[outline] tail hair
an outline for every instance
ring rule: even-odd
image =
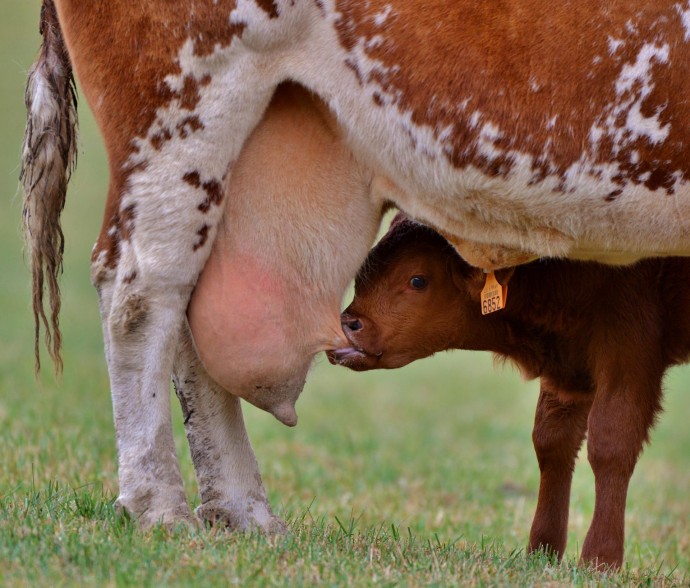
[[[23,230],[31,264],[33,309],[35,328],[34,344],[35,350],[35,372],[40,371],[40,331],[42,322],[45,332],[45,343],[57,373],[62,371],[61,345],[62,339],[59,324],[59,313],[61,304],[58,277],[63,267],[64,237],[59,217],[64,207],[68,181],[76,164],[77,96],[71,63],[63,38],[53,0],[44,0],[41,8],[40,29],[43,41],[39,54],[29,73],[25,94],[27,121],[23,145],[20,179],[24,189],[23,210]],[[47,287],[49,295],[49,321],[44,304],[44,293]]]

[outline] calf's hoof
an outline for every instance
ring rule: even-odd
[[[624,553],[624,546],[622,540],[612,540],[608,537],[599,541],[591,540],[588,535],[584,543],[580,559],[580,565],[591,567],[598,571],[616,570],[620,569],[623,563]]]
[[[555,559],[559,564],[562,560],[563,554],[563,548],[560,549],[556,547],[551,543],[545,541],[541,542],[530,543],[527,548],[527,553],[531,555],[541,553],[545,555],[546,557]]]
[[[597,571],[597,572],[618,571],[621,567],[623,562],[623,558],[598,556],[588,556],[582,555],[580,559],[580,566],[584,567],[588,567]]]
[[[242,505],[227,501],[213,500],[202,504],[195,511],[198,518],[212,526],[218,526],[227,528],[233,531],[246,531],[257,530],[269,535],[281,535],[287,532],[286,524],[273,514],[268,504],[262,501],[252,501]]]

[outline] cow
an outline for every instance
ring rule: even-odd
[[[446,349],[493,351],[497,358],[514,362],[527,379],[540,377],[540,392],[532,437],[541,473],[539,496],[527,550],[544,549],[561,557],[566,545],[570,489],[576,457],[586,435],[589,461],[595,475],[595,514],[581,552],[582,560],[620,568],[624,552],[624,518],[628,485],[644,443],[661,407],[663,374],[671,366],[686,362],[690,356],[690,258],[653,258],[624,268],[567,260],[538,260],[522,266],[502,269],[492,276],[505,292],[504,308],[489,312],[483,295],[488,276],[465,262],[442,236],[431,229],[399,213],[388,232],[372,250],[355,281],[354,299],[342,315],[343,329],[349,339],[346,348],[327,352],[330,362],[358,371],[396,368]],[[624,400],[624,409],[612,410],[612,396]]]
[[[186,374],[184,402],[211,403],[218,390],[208,383],[234,373],[223,385],[233,397],[249,398],[290,425],[296,419],[288,405],[300,394],[306,367],[317,349],[264,316],[264,306],[248,304],[244,315],[224,324],[262,329],[265,345],[255,347],[257,338],[233,331],[224,333],[229,352],[203,346],[209,320],[229,313],[219,297],[200,287],[195,297],[207,296],[207,311],[191,315],[193,344],[186,329],[186,311],[199,275],[211,289],[234,275],[209,260],[220,224],[232,227],[232,218],[224,215],[244,147],[282,83],[296,84],[318,98],[336,125],[353,166],[361,170],[373,210],[391,203],[442,231],[473,264],[488,269],[547,255],[625,263],[644,256],[690,254],[687,120],[690,7],[687,2],[593,1],[555,5],[545,0],[434,0],[421,6],[412,0],[217,0],[84,3],[73,0],[43,0],[43,47],[27,81],[27,132],[23,151],[24,215],[32,263],[36,325],[44,323],[49,352],[60,368],[59,283],[63,238],[59,220],[73,158],[76,117],[71,80],[73,67],[103,136],[111,171],[103,223],[91,260],[92,278],[99,296],[118,445],[119,505],[146,524],[192,520],[173,449],[167,389],[172,373]],[[274,526],[267,504],[258,516],[254,504],[263,492],[235,399],[221,409],[228,426],[218,429],[189,409],[189,425],[211,456],[233,454],[219,464],[227,487],[218,495],[220,519],[237,528]],[[311,206],[288,208],[278,230],[287,233],[307,228],[321,239],[336,233],[341,224],[312,218]],[[298,298],[310,299],[331,248],[312,248],[303,263],[315,272],[283,295],[282,309]],[[355,276],[351,263],[341,263],[341,253],[367,255],[369,230],[343,242],[331,263],[341,282]],[[262,162],[259,172],[272,174],[277,187],[289,172],[272,160]],[[332,183],[327,191],[346,219],[351,200]],[[244,261],[227,255],[222,263],[239,269]],[[252,300],[253,285],[234,300]],[[49,290],[49,311],[43,310],[43,287]],[[249,181],[243,190],[261,200]],[[251,223],[262,226],[261,206]],[[263,275],[268,291],[275,276]],[[320,341],[325,350],[337,342]]]

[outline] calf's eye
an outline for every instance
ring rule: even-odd
[[[411,288],[415,290],[422,290],[427,286],[428,282],[425,277],[420,275],[416,275],[411,278],[409,283]]]

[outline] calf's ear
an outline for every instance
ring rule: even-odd
[[[448,261],[450,274],[454,285],[458,291],[468,293],[472,299],[479,298],[481,292],[485,285],[487,273],[483,270],[473,267],[463,260],[458,254],[450,256]],[[507,285],[514,273],[515,267],[511,267],[495,270],[495,276],[498,282],[503,286]]]
[[[474,283],[483,272],[467,263],[456,253],[448,256],[448,270],[451,276],[454,285],[458,291],[472,293],[474,289]]]

